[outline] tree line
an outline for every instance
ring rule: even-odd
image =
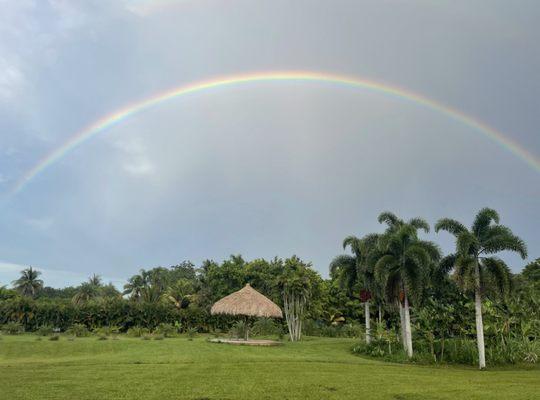
[[[486,328],[488,356],[493,360],[519,340],[519,357],[538,356],[536,346],[540,332],[540,259],[529,264],[521,274],[514,275],[497,254],[501,251],[514,251],[524,258],[528,255],[525,243],[508,228],[500,224],[498,212],[485,208],[477,214],[470,229],[456,220],[444,218],[435,223],[435,232],[447,231],[456,237],[456,247],[452,254],[444,256],[436,243],[421,239],[422,232],[429,232],[430,226],[424,219],[416,218],[406,221],[389,212],[380,213],[378,220],[384,227],[383,232],[346,237],[342,245],[349,253],[337,256],[329,265],[330,279],[323,279],[310,263],[297,257],[247,260],[236,254],[220,263],[208,259],[198,267],[188,261],[166,268],[142,269],[128,280],[122,291],[94,275],[78,286],[58,289],[45,286],[37,269],[27,267],[9,289],[5,286],[0,288],[0,324],[16,323],[29,332],[45,326],[66,330],[76,324],[82,324],[90,329],[113,326],[124,332],[137,327],[153,329],[163,323],[174,324],[181,330],[195,329],[202,332],[230,329],[235,318],[210,316],[209,310],[214,302],[249,283],[284,309],[286,318],[281,327],[289,332],[291,340],[299,340],[302,334],[336,336],[362,336],[364,343],[359,352],[381,356],[396,352],[397,340],[407,358],[417,357],[425,351],[436,360],[448,359],[450,348],[461,340],[466,347],[475,335],[477,347],[474,356],[482,369],[486,364],[484,328]],[[511,357],[505,353],[501,359],[507,360]]]

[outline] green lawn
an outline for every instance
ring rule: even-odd
[[[345,339],[309,339],[300,343],[287,343],[281,347],[246,347],[209,343],[202,336],[190,342],[185,338],[146,341],[122,337],[118,340],[99,341],[94,337],[69,341],[63,337],[58,342],[46,340],[37,341],[34,335],[3,336],[0,341],[0,399],[100,399],[307,399],[540,399],[540,369],[494,369],[482,372],[466,367],[433,367],[391,364],[362,358],[350,354],[349,350],[354,341]]]

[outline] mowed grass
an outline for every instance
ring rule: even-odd
[[[492,369],[484,371],[463,367],[435,367],[393,364],[362,358],[349,353],[354,340],[310,338],[300,343],[288,343],[280,347],[248,347],[209,343],[202,336],[190,342],[185,338],[146,341],[139,339],[122,337],[118,340],[99,341],[94,337],[69,341],[63,337],[58,341],[36,340],[35,335],[5,336],[0,340],[0,399],[16,400],[21,399],[191,399],[195,400],[242,399],[477,399],[540,399],[540,369]]]

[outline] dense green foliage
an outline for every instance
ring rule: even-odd
[[[247,261],[237,254],[219,263],[207,259],[198,267],[187,261],[168,268],[159,267],[141,271],[129,279],[122,292],[94,275],[77,287],[58,289],[47,287],[39,278],[39,271],[32,268],[23,271],[11,290],[0,286],[0,324],[3,334],[19,335],[25,331],[47,336],[63,331],[74,337],[84,337],[94,333],[106,338],[118,332],[148,339],[173,337],[180,333],[188,333],[192,336],[207,332],[240,336],[247,329],[236,317],[210,316],[209,309],[214,302],[249,283],[283,308],[287,301],[295,306],[289,310],[299,317],[294,328],[290,321],[251,320],[251,335],[282,336],[297,328],[300,335],[289,335],[291,340],[298,340],[302,335],[358,338],[370,342],[356,346],[356,352],[400,361],[407,352],[413,361],[473,364],[477,360],[474,292],[481,295],[486,357],[489,364],[536,362],[540,353],[540,259],[530,262],[520,274],[512,275],[500,259],[486,254],[506,250],[516,250],[524,255],[525,245],[507,228],[498,224],[498,215],[492,210],[484,209],[477,216],[470,230],[455,220],[441,219],[435,230],[446,230],[457,236],[456,252],[443,258],[437,245],[422,238],[422,231],[429,231],[429,225],[418,217],[405,222],[390,212],[381,213],[378,220],[386,227],[382,233],[346,237],[342,246],[351,253],[338,256],[330,265],[330,279],[324,279],[307,263],[294,256],[288,259],[258,259]],[[481,273],[479,282],[475,277],[475,264]],[[371,328],[366,324],[373,318]]]

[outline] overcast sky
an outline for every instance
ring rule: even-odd
[[[45,283],[52,286],[76,284],[95,272],[118,284],[142,268],[174,265],[184,260],[223,259],[238,252],[248,258],[299,255],[326,276],[330,260],[340,252],[343,237],[383,230],[376,220],[381,211],[390,210],[404,218],[423,216],[432,224],[440,217],[454,217],[469,225],[478,209],[488,205],[500,211],[502,221],[527,242],[531,259],[540,257],[540,172],[471,127],[414,103],[372,91],[312,82],[265,82],[219,88],[179,98],[129,118],[71,152],[34,179],[16,196],[10,194],[14,184],[37,162],[85,126],[129,104],[183,84],[225,75],[278,70],[307,70],[350,75],[406,88],[459,110],[490,125],[540,158],[540,2],[533,0],[306,1],[218,0],[148,1],[0,0],[0,285],[11,283],[23,266],[31,265],[43,271]],[[454,245],[448,234],[431,234],[426,237],[438,241],[447,253]],[[527,263],[514,255],[502,254],[515,272]]]

